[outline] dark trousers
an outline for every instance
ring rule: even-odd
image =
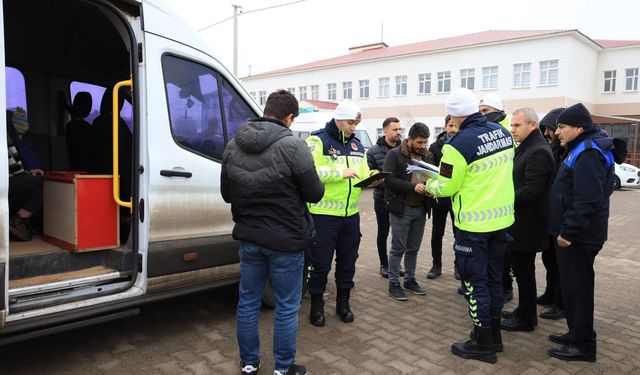
[[[358,256],[358,250],[361,236],[360,231],[360,218],[359,213],[348,217],[341,217],[325,215],[312,215],[318,238],[316,245],[310,248],[307,253],[309,260],[313,267],[308,283],[309,293],[313,295],[323,294],[326,288],[328,274],[331,269],[334,252],[336,261],[335,280],[337,289],[351,289],[354,285],[355,263]]]
[[[537,306],[536,304],[537,294],[535,272],[535,264],[536,252],[510,251],[510,256],[511,264],[516,280],[518,287],[519,302],[516,311],[516,315],[521,319],[534,326],[537,325]]]
[[[510,256],[510,252],[505,250],[503,261],[502,279],[503,291],[508,291],[513,289],[513,280],[511,274],[512,268]]]
[[[43,201],[43,187],[42,176],[38,175],[34,176],[30,173],[27,172],[9,177],[9,204],[10,214],[15,214],[21,209],[28,211],[35,215],[39,213],[42,207]]]
[[[383,266],[388,267],[387,242],[390,230],[390,226],[389,213],[385,207],[383,199],[374,199],[374,208],[376,216],[377,224],[377,248],[379,257],[380,265]]]
[[[485,233],[475,233],[456,229],[454,249],[456,256],[456,260],[460,274],[465,286],[470,316],[475,325],[483,327],[490,326],[492,317],[499,318],[504,304],[504,296],[502,286],[502,272],[504,253],[508,244],[508,235],[506,230],[502,230]]]
[[[595,349],[596,335],[594,328],[594,283],[595,275],[593,267],[595,258],[602,246],[581,244],[574,242],[569,247],[563,248],[556,246],[556,256],[558,264],[560,279],[567,318],[569,340],[577,346],[590,349]]]
[[[549,248],[542,252],[542,261],[546,270],[546,284],[545,293],[550,293],[553,297],[553,305],[561,309],[564,309],[560,279],[556,257],[555,243],[556,241],[554,237],[549,236]]]
[[[447,216],[450,215],[453,224],[453,212],[449,209],[439,209],[433,206],[432,211],[432,226],[431,245],[433,265],[442,265],[442,249],[443,237],[445,233]]]

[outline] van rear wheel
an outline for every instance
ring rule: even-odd
[[[614,190],[620,189],[621,185],[621,182],[618,176],[614,176]]]

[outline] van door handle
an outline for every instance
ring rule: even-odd
[[[169,170],[161,170],[159,175],[166,177],[178,177],[191,178],[193,173],[185,171]]]

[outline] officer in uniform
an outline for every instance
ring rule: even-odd
[[[346,323],[355,320],[349,305],[350,291],[354,286],[355,263],[357,258],[360,241],[360,219],[358,205],[361,189],[353,186],[358,182],[369,177],[370,173],[366,158],[364,147],[354,135],[356,125],[361,121],[360,108],[351,100],[344,100],[337,106],[333,119],[327,123],[324,129],[314,132],[306,140],[313,157],[319,177],[325,188],[324,197],[317,203],[309,204],[309,210],[313,217],[317,233],[316,245],[308,251],[308,259],[313,267],[308,282],[308,288],[311,298],[310,321],[314,326],[324,326],[325,322],[323,294],[326,288],[328,274],[331,268],[334,251],[336,256],[335,280],[337,289],[336,311],[342,321]]]
[[[465,286],[470,315],[474,324],[474,329],[469,340],[463,343],[454,343],[451,349],[454,354],[467,359],[475,359],[490,363],[497,362],[496,351],[502,351],[500,328],[500,316],[504,302],[502,286],[502,262],[508,239],[507,228],[514,224],[514,187],[512,178],[514,150],[512,137],[504,127],[488,121],[478,110],[475,95],[470,90],[461,88],[453,92],[447,100],[446,111],[459,126],[459,132],[447,141],[443,147],[438,178],[429,180],[426,188],[428,193],[437,197],[451,197],[454,214],[455,237],[454,250],[460,274]]]

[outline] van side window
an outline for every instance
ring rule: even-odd
[[[5,67],[6,87],[6,109],[14,112],[14,125],[19,133],[24,133],[28,130],[27,113],[26,88],[24,76],[18,69],[11,67]]]
[[[222,120],[223,121],[219,91],[219,74],[206,66],[170,55],[163,55],[162,64],[171,124],[171,129],[175,142],[181,146],[194,152],[215,160],[221,160],[225,142]]]
[[[70,98],[72,102],[78,92],[89,92],[92,98],[92,108],[90,114],[84,119],[90,124],[92,124],[96,117],[100,116],[100,109],[102,98],[106,89],[105,87],[89,83],[77,81],[73,81],[70,85]],[[132,104],[125,100],[121,111],[120,116],[125,122],[130,131],[132,130],[133,119],[132,118]]]
[[[236,129],[241,125],[252,119],[257,117],[253,111],[228,82],[223,80],[222,87],[226,123],[225,123],[228,139],[232,139],[235,135]]]

